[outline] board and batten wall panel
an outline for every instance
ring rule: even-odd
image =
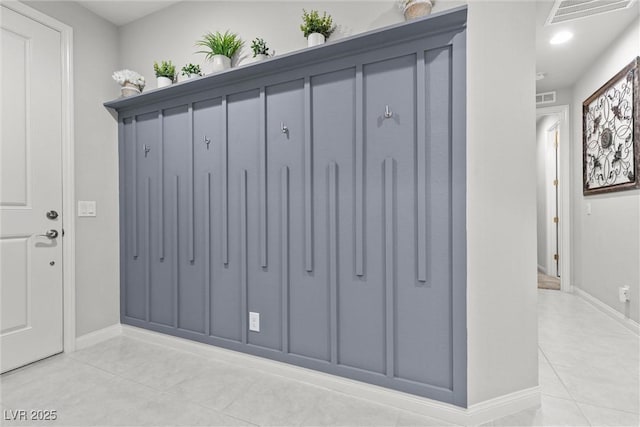
[[[123,194],[123,323],[130,324],[361,380],[464,406],[465,332],[454,325],[463,324],[464,290],[464,213],[453,206],[464,206],[465,191],[453,177],[464,165],[464,139],[454,139],[453,126],[464,126],[464,98],[453,98],[453,86],[465,75],[459,47],[465,33],[459,28],[373,50],[356,51],[316,65],[302,64],[251,79],[233,80],[120,111]],[[249,312],[260,313],[260,331],[249,330]]]

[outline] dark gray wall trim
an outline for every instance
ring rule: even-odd
[[[454,11],[307,50],[172,87],[105,104],[119,111],[122,268],[122,322],[412,393],[466,407],[466,87],[465,7]],[[249,311],[260,312],[261,332],[248,331]],[[375,50],[368,44],[379,40]]]

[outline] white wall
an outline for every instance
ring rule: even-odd
[[[598,58],[576,83],[573,89],[572,118],[573,126],[572,163],[573,211],[574,285],[588,293],[637,322],[640,318],[640,190],[634,190],[587,197],[583,196],[582,159],[582,103],[593,93],[636,57],[640,54],[640,17],[620,35]],[[618,301],[617,288],[624,285],[630,285],[632,301],[625,304]],[[586,203],[591,204],[592,214],[586,215]]]
[[[74,34],[73,41],[74,57],[75,149],[76,199],[97,201],[97,218],[76,218],[76,335],[80,336],[119,322],[119,276],[118,205],[117,123],[102,105],[104,101],[119,97],[119,87],[111,78],[112,72],[118,69],[118,31],[116,27],[74,2],[42,1],[26,4],[72,27]]]
[[[469,3],[467,93],[467,160],[468,310],[468,393],[469,405],[538,385],[536,289],[536,190],[535,83],[535,3],[531,1],[506,2],[488,1]]]
[[[256,1],[211,1],[181,2],[124,26],[120,27],[121,63],[123,67],[135,70],[146,76],[148,89],[156,88],[153,61],[172,60],[177,69],[190,62],[206,66],[204,54],[196,54],[201,48],[193,46],[205,33],[230,30],[238,34],[245,42],[243,52],[237,56],[249,59],[252,55],[250,48],[251,40],[261,36],[279,55],[306,47],[306,40],[299,28],[303,8],[326,11],[331,14],[338,28],[329,40],[337,40],[343,37],[401,22],[405,19],[393,0],[382,1],[324,1],[312,2],[290,1],[286,2]],[[435,12],[458,5],[463,2],[445,1],[436,3]]]
[[[306,40],[299,28],[303,8],[326,10],[340,27],[331,37],[332,41],[347,35],[398,22],[403,18],[393,2],[267,2],[220,2],[204,1],[179,3],[120,28],[121,62],[124,68],[136,70],[145,76],[148,88],[156,88],[153,61],[172,60],[177,69],[190,62],[206,66],[204,54],[195,54],[201,48],[193,46],[205,33],[230,30],[238,34],[246,43],[242,54],[252,56],[250,49],[251,40],[260,36],[279,54],[300,49],[306,46]],[[177,26],[176,22],[186,24]]]
[[[549,220],[548,191],[552,188],[548,178],[548,173],[547,166],[550,160],[549,151],[548,129],[558,121],[558,117],[553,115],[542,116],[537,122],[536,129],[536,143],[537,195],[537,266],[543,268],[545,273],[551,275],[548,256],[548,233],[550,224]]]

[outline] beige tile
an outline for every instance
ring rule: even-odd
[[[576,402],[585,403],[618,410],[636,412],[640,409],[640,396],[637,376],[614,375],[606,370],[600,371],[594,368],[577,365],[573,367],[556,367],[556,371],[572,397]]]
[[[160,357],[164,353],[169,352],[173,352],[174,350],[142,341],[126,337],[121,336],[103,342],[88,348],[70,354],[71,357],[77,360],[115,374],[122,374],[137,369],[141,369],[151,361],[155,360]]]
[[[638,413],[618,411],[582,403],[578,403],[579,407],[593,426],[624,426],[635,427],[640,425],[640,417]]]
[[[154,356],[149,358],[146,363],[134,367],[118,374],[122,377],[148,386],[161,391],[167,390],[179,383],[200,374],[208,368],[211,363],[208,359],[195,355],[170,349],[163,349],[155,352]]]
[[[322,389],[274,375],[268,375],[261,378],[242,393],[235,401],[222,411],[229,415],[248,420],[254,423],[265,426],[286,426],[299,425],[305,418],[307,413],[318,405],[323,396],[327,396],[327,392]]]
[[[109,415],[102,420],[108,425],[137,426],[253,426],[254,424],[224,414],[166,393],[153,392],[152,394],[141,396],[135,404],[135,409],[125,408],[116,417]]]
[[[397,427],[441,427],[453,426],[456,425],[435,418],[427,417],[419,415],[404,411],[400,411],[396,424]]]
[[[611,334],[612,335],[589,336],[576,335],[562,336],[557,340],[539,344],[553,366],[565,366],[569,367],[579,365],[600,370],[604,368],[614,371],[618,369],[624,370],[627,375],[638,375],[640,360],[640,342],[636,337]]]
[[[195,402],[212,409],[221,410],[227,407],[252,385],[265,377],[264,373],[221,362],[208,362],[202,367],[185,374],[185,379],[168,388],[167,392]]]
[[[44,378],[51,375],[55,375],[60,371],[65,371],[65,366],[69,366],[74,361],[64,354],[60,354],[35,362],[18,369],[16,369],[0,375],[0,390],[5,387],[18,387],[35,380]]]
[[[549,363],[544,355],[539,356],[539,384],[541,388],[541,393],[547,395],[560,398],[571,399],[570,395],[566,388]]]
[[[334,393],[327,391],[322,391],[321,396],[313,407],[308,412],[303,420],[301,425],[306,426],[395,426],[398,420],[399,412],[393,408],[338,393]]]
[[[493,421],[486,425],[497,426],[507,426],[511,427],[516,426],[588,426],[590,425],[587,419],[583,416],[575,402],[568,400],[543,395],[541,401],[541,407],[537,409],[532,409],[524,411],[505,417]]]
[[[116,378],[111,374],[68,358],[60,358],[47,361],[37,366],[33,366],[33,370],[25,370],[6,379],[2,386],[3,403],[7,406],[18,409],[57,409],[62,401],[71,396],[89,391],[93,388],[98,387]]]

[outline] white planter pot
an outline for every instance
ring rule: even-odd
[[[311,47],[319,45],[324,44],[326,39],[324,35],[319,33],[312,33],[308,35],[307,39],[308,43],[308,47]]]
[[[223,55],[214,55],[212,58],[212,66],[213,64],[212,71],[215,72],[222,71],[231,68],[231,60],[230,58]]]
[[[121,96],[123,97],[127,97],[136,95],[141,93],[141,90],[135,85],[130,83],[126,83],[125,85],[121,87]]]
[[[413,0],[406,5],[403,10],[404,14],[405,20],[409,20],[419,18],[430,14],[433,6],[431,0]]]
[[[172,80],[166,77],[157,77],[157,87],[160,88],[168,86],[170,86],[173,82]]]
[[[264,60],[268,58],[268,55],[264,54],[256,54],[254,58],[254,62],[256,62]]]

